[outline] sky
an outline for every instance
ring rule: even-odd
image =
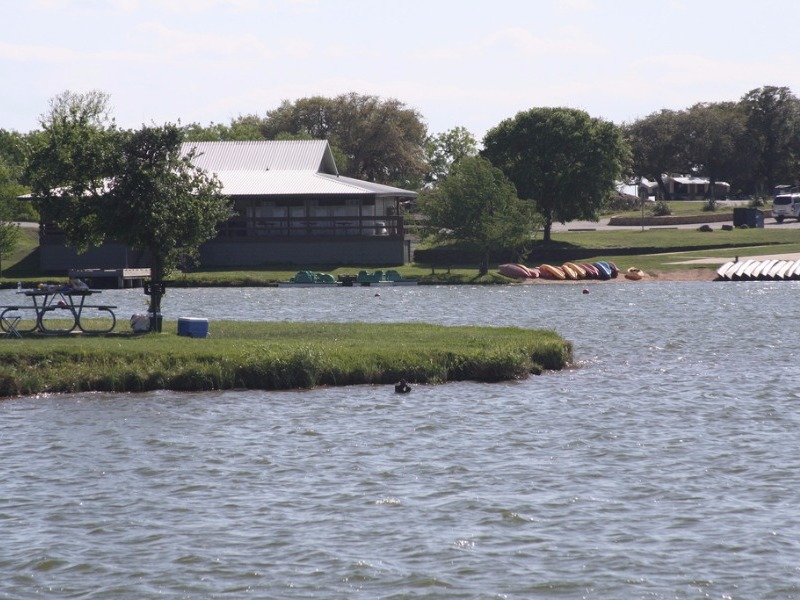
[[[736,100],[752,89],[769,85],[786,86],[800,96],[800,54],[794,39],[800,16],[800,1],[791,0],[347,0],[0,0],[3,25],[0,35],[0,128],[24,132],[36,129],[52,98],[61,93],[99,90],[110,95],[113,116],[122,128],[165,123],[224,123],[243,115],[264,115],[284,102],[317,95],[331,97],[350,92],[396,99],[419,113],[432,135],[463,126],[480,141],[488,130],[519,112],[537,107],[567,106],[616,123],[630,122],[662,109],[684,109],[696,103]]]

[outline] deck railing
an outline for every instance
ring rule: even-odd
[[[349,237],[364,237],[381,236],[393,238],[403,238],[405,233],[403,218],[398,216],[352,217],[269,218],[254,217],[250,218],[238,217],[230,220],[220,226],[218,239],[265,238]]]

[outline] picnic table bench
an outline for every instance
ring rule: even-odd
[[[68,334],[77,330],[83,333],[108,333],[113,330],[116,324],[116,317],[113,310],[118,307],[108,304],[86,304],[86,299],[90,296],[102,293],[102,290],[90,289],[77,289],[51,286],[46,288],[17,292],[31,299],[31,304],[2,305],[0,315],[0,327],[7,337],[21,337],[21,333],[31,333],[35,331],[52,335]],[[99,312],[93,314],[93,318],[100,317],[110,318],[110,326],[94,329],[82,320],[86,309]],[[48,315],[67,320],[68,328],[53,328],[48,326]],[[23,311],[33,311],[31,318],[25,319]]]

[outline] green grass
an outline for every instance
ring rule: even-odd
[[[403,378],[412,383],[436,383],[458,380],[501,381],[566,367],[573,356],[571,345],[553,332],[515,328],[453,327],[425,324],[307,323],[264,323],[215,321],[210,337],[197,339],[176,336],[176,323],[165,323],[165,333],[140,335],[122,333],[97,336],[77,335],[55,336],[30,335],[20,339],[5,339],[0,346],[0,397],[55,392],[107,391],[134,392],[161,389],[189,391],[247,388],[268,390],[310,388],[323,385],[390,384]]]
[[[685,255],[695,252],[698,256],[748,256],[760,254],[800,252],[800,230],[779,227],[724,230],[714,225],[712,232],[700,232],[695,229],[663,229],[556,232],[550,245],[535,239],[530,254],[523,262],[532,266],[547,262],[558,264],[568,261],[589,262],[597,260],[611,260],[621,267],[633,266],[653,270],[674,270],[688,267],[674,264],[678,259],[673,254]],[[275,265],[237,269],[204,269],[193,272],[174,274],[169,283],[174,286],[265,286],[288,280],[300,269],[329,273],[335,276],[356,274],[363,269],[373,272],[373,267],[316,264],[312,265]],[[509,282],[493,268],[487,276],[477,277],[477,261],[435,265],[413,264],[391,267],[407,278],[430,284],[496,284]],[[25,230],[25,245],[18,250],[14,258],[6,260],[7,265],[1,284],[12,287],[17,282],[64,281],[66,274],[41,274],[38,270],[38,240],[33,231]],[[701,202],[676,202],[677,206],[702,205]],[[712,269],[712,265],[691,268]]]
[[[667,201],[666,203],[670,208],[671,212],[671,216],[701,216],[710,214],[704,208],[708,202],[704,201]],[[612,216],[627,217],[641,217],[642,212],[640,207],[635,210],[618,212],[614,212]],[[732,213],[733,207],[732,205],[720,203],[717,207],[716,213]],[[654,202],[646,202],[644,208],[646,217],[652,216],[652,209],[655,204]],[[748,202],[737,202],[736,206],[746,207]]]

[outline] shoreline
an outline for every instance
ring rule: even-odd
[[[604,280],[598,279],[564,280],[540,278],[523,280],[510,285],[567,284],[582,284],[586,285],[599,284],[612,284],[616,283],[633,284],[668,282],[697,282],[714,281],[717,277],[716,271],[703,268],[696,269],[686,269],[662,271],[656,270],[646,272],[642,271],[642,278],[638,280],[627,279],[622,272],[615,278]]]

